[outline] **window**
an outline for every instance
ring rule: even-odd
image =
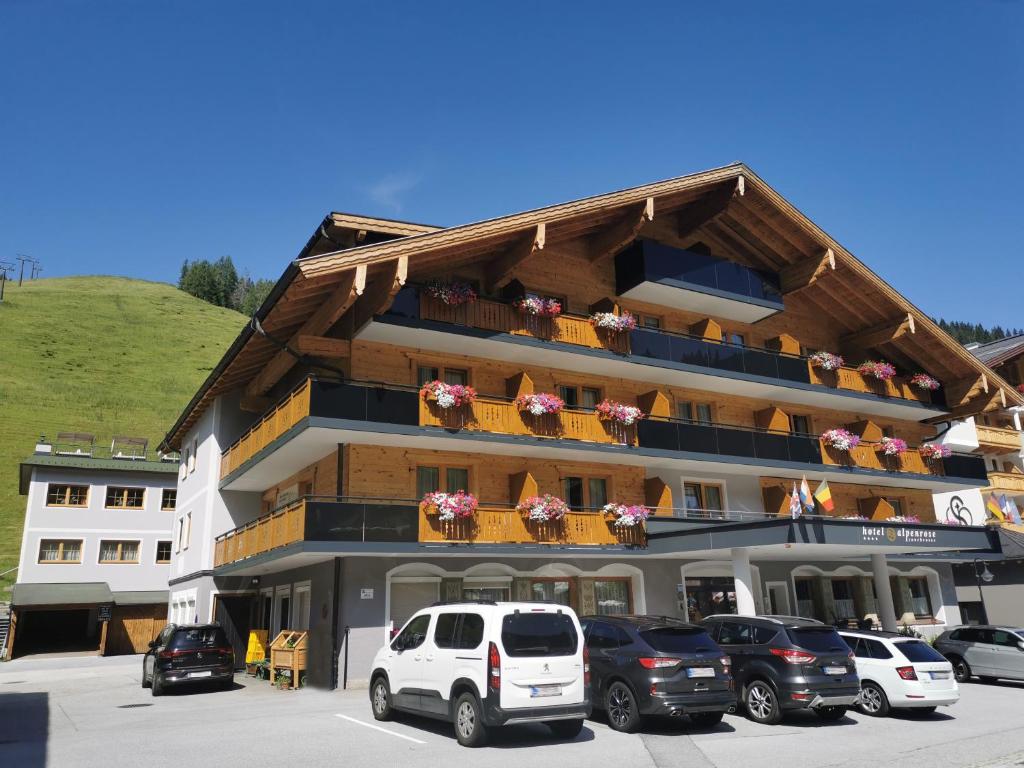
[[[139,561],[139,541],[112,541],[106,540],[100,542],[100,546],[99,563],[126,563],[137,564]]]
[[[900,517],[904,515],[904,507],[902,498],[889,497],[884,498],[893,508],[893,515]]]
[[[653,329],[662,329],[662,322],[661,318],[647,315],[643,315],[641,318],[641,323],[644,328]]]
[[[679,401],[677,404],[677,417],[681,420],[703,424],[709,424],[713,423],[713,411],[710,403],[701,403],[689,401]]]
[[[435,626],[434,637],[434,643],[439,648],[454,648],[456,637],[456,631],[459,618],[459,614],[455,613],[444,613],[438,615]]]
[[[425,640],[430,621],[430,614],[424,614],[413,617],[392,643],[393,650],[405,650],[419,647]]]
[[[175,548],[175,552],[182,552],[184,533],[184,517],[179,517],[176,525]]]
[[[502,620],[501,642],[508,657],[541,657],[574,655],[577,649],[578,637],[572,620],[565,613],[543,612],[517,613],[505,614]]]
[[[462,649],[475,649],[482,643],[484,631],[484,622],[483,617],[477,614],[468,613],[463,615],[456,647]]]
[[[484,622],[480,615],[467,613],[446,613],[438,615],[435,627],[434,642],[438,648],[473,649],[478,647],[483,639]]]
[[[921,663],[944,662],[946,661],[945,657],[925,642],[920,640],[909,640],[894,643],[897,651],[901,654],[909,661],[913,663]],[[1003,632],[997,630],[994,634],[998,637],[1000,634],[1005,635],[1009,638],[1012,637],[1009,633]],[[1017,644],[1012,642],[1006,644],[1014,646]]]
[[[179,478],[180,480],[184,480],[188,473],[188,468],[190,451],[188,447],[185,447],[180,459]]]
[[[190,546],[190,542],[192,526],[192,513],[188,512],[185,517],[184,536],[184,541],[183,548],[187,550]]]
[[[606,478],[586,478],[570,476],[563,479],[563,489],[564,499],[572,510],[599,509],[608,503],[608,482]]]
[[[462,591],[463,600],[468,601],[490,601],[494,602],[509,601],[511,589],[508,585],[491,583],[472,586],[465,586]]]
[[[171,559],[171,540],[163,540],[157,542],[156,553],[156,558],[155,562],[158,564],[170,563]]]
[[[85,507],[88,503],[88,485],[48,484],[46,502],[47,506],[58,506]]]
[[[188,473],[190,474],[195,470],[198,450],[198,439],[193,439],[191,448],[188,459]]]
[[[762,645],[770,643],[776,636],[778,632],[777,629],[761,626],[753,626],[753,640],[754,644]]]
[[[619,636],[614,628],[599,622],[595,622],[591,628],[587,641],[588,649],[599,650],[615,649],[619,647]]]
[[[39,563],[81,563],[82,540],[61,540],[45,539],[40,542]]]
[[[420,387],[431,381],[440,380],[451,385],[467,385],[469,382],[469,371],[465,369],[422,365],[417,367],[417,382]]]
[[[741,346],[745,345],[745,338],[742,333],[728,331],[724,333],[725,339],[728,343]]]
[[[721,626],[718,642],[722,644],[744,645],[748,645],[752,644],[752,628],[749,624],[725,621]]]
[[[567,408],[594,409],[601,402],[602,398],[601,390],[597,388],[583,386],[579,387],[572,385],[558,385],[558,396],[565,402]]]
[[[811,428],[810,417],[803,415],[790,415],[790,428],[792,433],[797,434],[812,434]]]
[[[632,611],[630,582],[628,578],[622,578],[611,580],[593,580],[595,600],[598,615],[628,615]]]
[[[712,653],[715,649],[714,642],[705,630],[698,628],[666,627],[657,629],[643,630],[639,632],[641,638],[655,650],[663,653],[686,654]]]
[[[931,618],[933,614],[931,605],[926,577],[907,578],[908,586],[910,590],[912,607],[915,617],[922,618]]]
[[[721,517],[723,506],[722,500],[723,496],[721,486],[701,483],[684,482],[684,509],[688,512],[697,512],[706,517]]]
[[[418,466],[417,471],[417,498],[421,499],[425,494],[437,491],[443,491],[451,493],[461,490],[469,491],[469,469],[464,467],[434,467]]]
[[[531,600],[551,602],[563,605],[571,605],[571,586],[568,579],[545,579],[532,581],[530,586],[531,592]]]
[[[176,489],[170,488],[166,488],[162,490],[161,503],[161,510],[166,511],[173,511],[176,506]]]
[[[119,509],[140,509],[144,507],[145,492],[145,488],[131,487],[119,487],[111,486],[107,488],[105,502],[105,507]]]

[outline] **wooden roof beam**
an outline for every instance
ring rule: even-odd
[[[949,409],[948,414],[940,419],[944,420],[964,418],[987,412],[1002,410],[1006,407],[1006,394],[1004,388],[994,388],[989,392],[982,392],[960,404]]]
[[[371,286],[359,299],[351,309],[354,324],[352,328],[353,332],[359,329],[374,316],[385,312],[390,306],[398,292],[405,284],[408,272],[408,256],[400,256],[399,258],[386,262]]]
[[[331,328],[356,302],[365,290],[367,270],[366,265],[361,265],[347,271],[338,286],[327,299],[287,342],[291,348],[300,336],[319,336]],[[281,348],[246,388],[245,395],[252,398],[266,394],[294,365],[297,359],[289,350]]]
[[[944,384],[946,403],[952,408],[966,404],[971,399],[981,394],[986,396],[989,391],[988,378],[985,374]]]
[[[877,347],[883,344],[892,342],[906,335],[915,333],[915,322],[912,314],[908,312],[905,316],[845,335],[840,340],[840,344],[864,350]]]
[[[835,256],[832,248],[826,248],[820,256],[808,258],[790,265],[782,269],[779,274],[781,293],[786,294],[811,286],[827,273],[835,270]]]
[[[351,344],[349,340],[317,335],[297,334],[294,339],[294,348],[301,354],[324,358],[342,358],[349,357],[351,352]]]
[[[528,258],[545,247],[546,235],[546,224],[541,222],[525,236],[492,258],[486,265],[484,269],[485,279],[485,287],[489,292],[493,292],[502,287],[512,279],[515,268]]]
[[[615,224],[608,229],[593,236],[589,244],[590,259],[592,263],[597,263],[617,253],[635,240],[642,226],[654,218],[654,197],[649,197],[640,205],[632,208]]]
[[[736,178],[735,184],[724,186],[691,205],[684,208],[679,212],[677,219],[677,235],[681,238],[685,238],[726,211],[730,203],[737,197],[742,197],[745,193],[745,178],[741,175]]]

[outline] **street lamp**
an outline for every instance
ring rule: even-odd
[[[988,584],[994,580],[994,576],[988,568],[986,563],[978,558],[973,559],[974,572],[981,602],[981,624],[988,624],[988,617],[982,587],[982,582]],[[982,564],[983,569],[979,574],[978,567],[980,561]]]

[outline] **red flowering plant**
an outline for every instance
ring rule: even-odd
[[[845,361],[842,356],[823,351],[819,351],[810,355],[809,359],[812,365],[828,371],[833,371],[839,369],[844,365]]]
[[[830,447],[839,451],[848,452],[860,444],[860,438],[856,435],[843,428],[836,428],[824,432],[821,436],[822,440]]]
[[[467,283],[454,281],[448,282],[437,280],[429,283],[426,288],[429,295],[447,305],[454,306],[477,301],[477,294],[473,287]]]
[[[434,380],[423,385],[419,391],[424,400],[434,400],[440,408],[447,409],[472,404],[477,396],[476,390],[471,386],[450,384],[439,380]]]
[[[615,333],[634,330],[637,326],[636,318],[628,312],[623,311],[621,315],[610,312],[598,312],[591,315],[590,320],[591,324],[597,329],[606,330]]]
[[[898,456],[904,453],[908,450],[908,446],[905,440],[898,438],[885,436],[881,438],[881,450],[884,455],[889,456]]]
[[[910,380],[910,384],[924,390],[933,391],[939,389],[941,385],[938,380],[925,373],[916,373]]]
[[[514,405],[520,412],[527,412],[534,416],[559,413],[565,406],[564,400],[553,394],[545,393],[532,393],[518,396],[514,401]]]
[[[918,450],[921,456],[926,460],[933,460],[946,458],[952,455],[952,451],[949,446],[938,444],[925,444],[920,446]]]
[[[525,296],[514,300],[513,305],[519,312],[523,314],[541,317],[554,317],[560,315],[562,311],[561,303],[555,299],[546,298],[535,296]]]
[[[439,519],[443,521],[448,521],[471,518],[478,508],[478,501],[474,495],[463,490],[459,490],[453,493],[448,493],[440,491],[426,493],[421,502],[428,511],[437,514]]]
[[[627,527],[634,527],[644,522],[650,516],[650,512],[646,507],[639,505],[627,505],[615,503],[608,503],[601,509],[605,514],[614,518],[614,526],[618,528]]]
[[[646,416],[641,409],[635,406],[631,406],[607,399],[605,399],[595,407],[600,419],[613,421],[629,427]]]
[[[516,510],[530,521],[537,522],[555,522],[563,520],[566,515],[570,510],[568,504],[560,498],[548,494],[530,497],[522,501],[516,506]]]
[[[892,379],[896,376],[896,368],[890,363],[883,361],[865,361],[857,367],[858,372],[865,376],[870,376],[881,381],[888,381]]]

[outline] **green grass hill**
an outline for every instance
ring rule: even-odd
[[[30,454],[41,433],[52,440],[58,432],[76,431],[94,433],[99,445],[117,435],[148,437],[152,456],[159,441],[242,327],[247,318],[234,311],[210,305],[166,284],[117,277],[93,276],[34,280],[20,287],[8,280],[0,312],[0,573],[17,566],[26,498],[18,494],[18,463]],[[5,600],[16,573],[0,577],[0,601]]]

